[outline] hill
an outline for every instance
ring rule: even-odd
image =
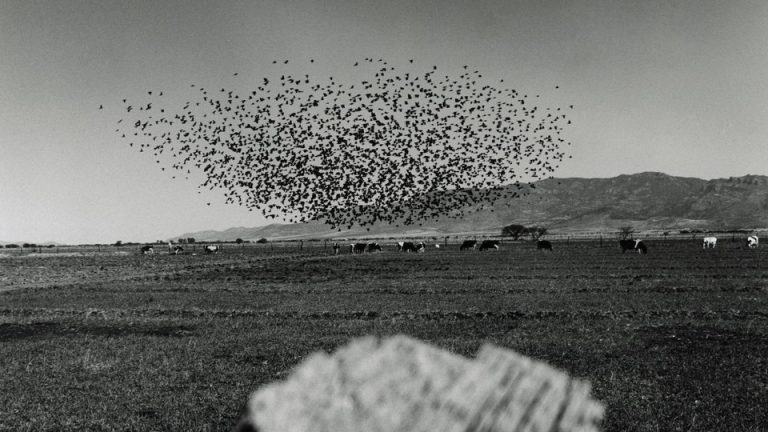
[[[373,227],[338,231],[320,223],[292,224],[275,224],[251,228],[233,228],[223,231],[209,231],[183,234],[173,238],[192,237],[202,241],[245,239],[291,239],[400,236],[435,236],[466,233],[498,233],[503,226],[514,223],[547,227],[551,232],[614,231],[620,226],[631,225],[638,231],[697,229],[719,230],[768,228],[768,177],[755,175],[709,180],[679,177],[655,172],[645,172],[608,178],[570,178],[550,179],[537,182],[526,197],[496,202],[491,208],[469,214],[457,219],[446,217],[424,223],[420,226],[398,227],[384,223]]]

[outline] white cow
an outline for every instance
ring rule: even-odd
[[[747,245],[750,249],[754,249],[758,247],[758,243],[759,241],[758,236],[754,235],[753,236],[749,236],[747,239]]]
[[[218,253],[219,250],[219,246],[217,245],[208,245],[204,247],[204,251],[207,255],[208,254]]]
[[[716,248],[717,238],[713,236],[708,236],[710,237],[704,237],[703,240],[703,247],[704,249],[711,248]]]

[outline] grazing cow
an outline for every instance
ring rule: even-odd
[[[647,254],[647,248],[645,244],[640,240],[628,239],[623,240],[619,241],[623,253],[628,250],[634,250],[641,254]]]
[[[171,252],[175,255],[177,255],[183,252],[183,247],[179,246],[180,245],[175,245],[173,248],[173,252]]]
[[[537,249],[540,250],[546,250],[553,251],[551,242],[544,240],[540,240],[538,241],[537,242]]]
[[[366,245],[366,252],[369,252],[382,251],[382,249],[380,245],[376,242],[371,242]]]
[[[211,254],[218,253],[220,248],[219,247],[218,245],[208,245],[204,247],[204,252],[207,254]]]
[[[365,252],[367,244],[365,243],[355,243],[351,245],[352,249],[352,253],[356,254]]]
[[[147,254],[154,254],[154,250],[153,246],[149,245],[143,245],[140,250],[142,254],[146,255]]]
[[[441,245],[439,244],[435,244],[435,248],[438,249],[440,249]]]
[[[415,244],[412,242],[400,242],[398,243],[399,249],[399,251],[408,252],[417,252],[417,248]]]
[[[487,249],[494,249],[498,250],[500,246],[500,244],[499,240],[484,240],[481,244],[479,248],[480,251],[483,251]]]
[[[754,249],[758,247],[758,245],[759,241],[758,236],[754,235],[753,236],[749,236],[747,239],[747,247],[751,249]]]
[[[419,242],[416,246],[416,252],[423,253],[426,251],[426,244],[422,241],[423,242]]]
[[[465,240],[460,247],[460,251],[462,251],[466,249],[472,249],[474,250],[476,248],[477,242],[476,240]]]
[[[397,250],[398,252],[402,252],[404,247],[404,242],[400,241],[401,242],[397,242]]]
[[[703,240],[703,249],[714,248],[716,247],[717,239],[717,238],[713,236],[708,236],[710,237],[704,237]]]
[[[338,255],[340,251],[340,246],[336,241],[335,243],[334,241],[333,246],[334,255]]]

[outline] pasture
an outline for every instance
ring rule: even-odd
[[[436,249],[432,245],[425,254],[398,253],[388,244],[381,253],[335,256],[325,248],[229,248],[216,255],[150,255],[106,253],[0,257],[0,430],[26,431],[131,430],[228,431],[237,423],[250,393],[261,385],[283,377],[308,354],[317,350],[331,351],[356,336],[405,333],[464,355],[473,355],[483,342],[490,342],[542,360],[592,382],[593,396],[607,405],[604,430],[758,431],[768,429],[768,298],[768,248],[746,249],[743,244],[724,241],[714,249],[702,249],[701,241],[648,241],[649,254],[621,253],[617,242],[553,242],[554,251],[536,250],[535,242],[502,242],[500,251],[459,251],[459,245]]]

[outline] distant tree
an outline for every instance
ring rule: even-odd
[[[621,226],[623,227],[619,227],[619,235],[620,239],[624,240],[625,239],[631,238],[633,233],[634,233],[634,228],[631,226]]]
[[[185,244],[187,243],[187,239],[185,238],[179,238],[177,241],[177,243],[181,244]]]
[[[36,248],[37,246],[36,244],[28,243],[24,243],[22,246],[22,248]]]
[[[507,237],[511,237],[515,240],[518,240],[520,236],[524,234],[526,229],[523,225],[515,224],[511,224],[502,228],[501,235]]]
[[[121,240],[119,240],[115,242],[114,246],[119,247],[123,246],[123,244]]]
[[[6,243],[5,248],[18,248],[21,247],[17,244],[7,244]]]
[[[240,244],[242,244],[244,242],[243,239],[239,238],[238,237],[235,241],[235,243]]]
[[[266,238],[262,238],[258,240],[257,239],[256,243],[263,244],[268,243],[268,240]]]
[[[192,244],[196,243],[195,242],[195,238],[189,237],[191,238],[187,238],[187,243]]]
[[[46,248],[54,248],[55,246],[56,245],[50,244],[46,246],[48,247]]]

